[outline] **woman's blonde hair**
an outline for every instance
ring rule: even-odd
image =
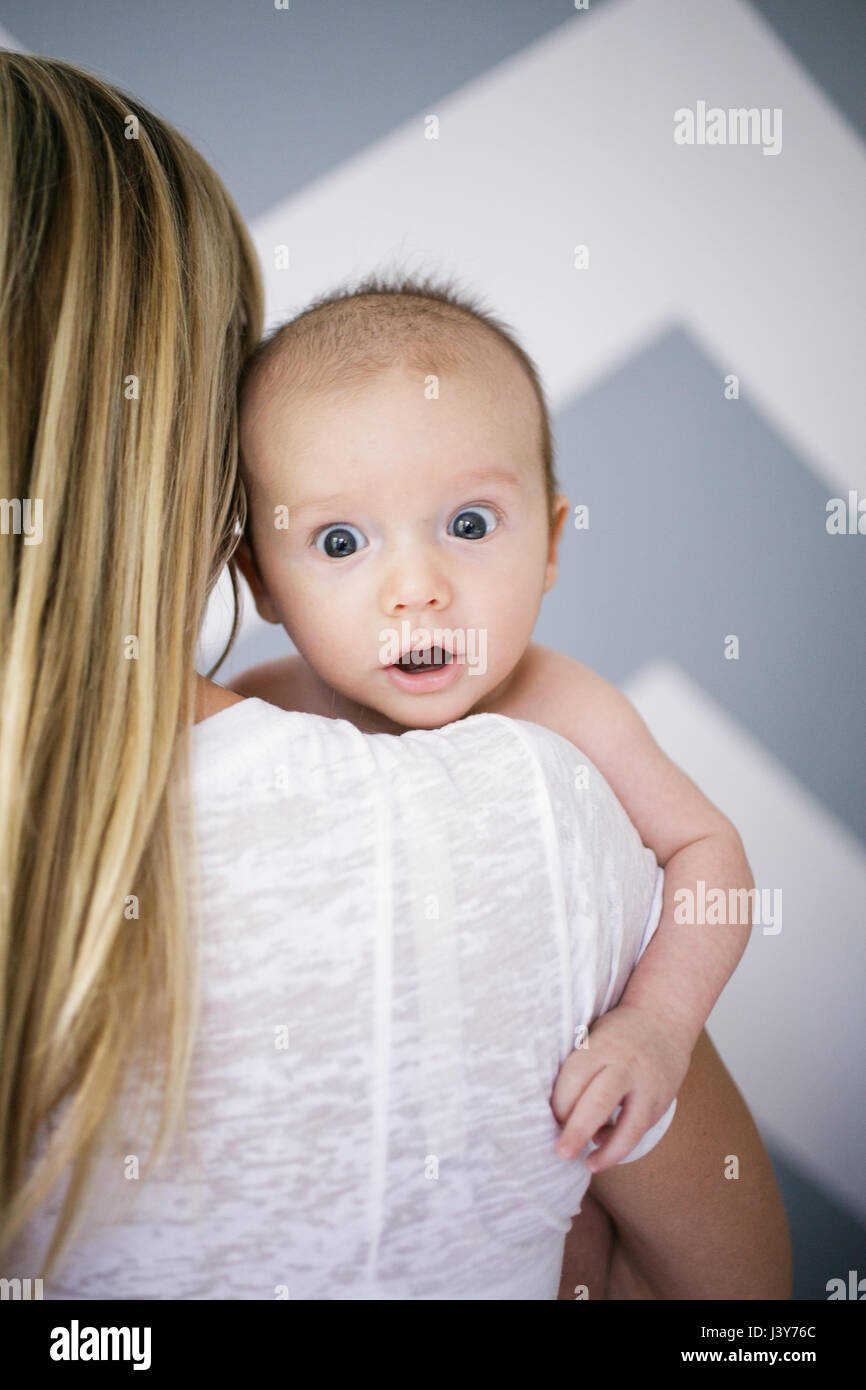
[[[208,595],[237,543],[246,508],[237,470],[237,383],[244,360],[262,333],[262,291],[255,253],[234,205],[208,164],[175,130],[110,85],[63,62],[0,51],[0,1252],[7,1246],[68,1166],[69,1181],[44,1268],[51,1270],[86,1189],[88,1173],[134,1055],[161,1064],[162,1100],[153,1156],[161,1152],[182,1114],[196,1021],[197,970],[181,806],[194,705],[196,644]],[[34,1140],[62,1100],[64,1115],[34,1167]]]

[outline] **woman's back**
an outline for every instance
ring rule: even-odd
[[[659,916],[662,874],[598,772],[558,736],[528,724],[483,714],[434,732],[368,736],[341,721],[283,712],[251,698],[199,724],[193,734],[195,823],[201,863],[202,1008],[192,1072],[185,1158],[176,1151],[154,1174],[133,1178],[138,1129],[128,1113],[100,1161],[93,1190],[99,1196],[44,1291],[46,1298],[556,1298],[565,1235],[590,1178],[582,1161],[564,1162],[553,1149],[559,1130],[549,1104],[556,1074],[579,1029],[615,1003]],[[37,1276],[53,1204],[37,1216],[5,1262],[7,1276]],[[668,1126],[673,1106],[639,1147],[645,1152]]]

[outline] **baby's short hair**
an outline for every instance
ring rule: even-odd
[[[253,389],[277,383],[301,394],[340,389],[350,392],[381,371],[399,363],[426,373],[489,366],[479,348],[483,335],[491,335],[516,359],[529,381],[538,405],[540,421],[540,449],[549,514],[553,517],[553,502],[557,489],[552,431],[545,393],[535,364],[517,341],[510,327],[482,306],[478,299],[457,289],[453,283],[426,278],[368,276],[350,288],[342,288],[314,300],[298,314],[270,331],[248,357],[241,382],[241,395],[248,396]]]

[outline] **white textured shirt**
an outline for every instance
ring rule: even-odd
[[[155,1171],[136,1177],[130,1159],[143,1149],[131,1124],[99,1159],[95,1209],[89,1207],[43,1296],[58,1299],[555,1299],[565,1236],[591,1178],[582,1156],[566,1162],[554,1150],[560,1130],[549,1104],[559,1067],[593,1020],[616,1004],[660,917],[663,874],[596,767],[569,743],[539,726],[494,715],[476,715],[434,731],[365,735],[344,721],[284,711],[250,698],[193,727],[193,803],[200,869],[202,1000],[186,1115],[186,1132]],[[38,1277],[56,1198],[39,1210],[4,1262],[6,1277]],[[662,1136],[674,1115],[675,1101],[630,1157],[640,1157]]]

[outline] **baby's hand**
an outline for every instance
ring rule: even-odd
[[[679,1090],[690,1065],[691,1049],[683,1037],[670,1029],[669,1023],[635,1006],[621,1004],[593,1023],[586,1043],[571,1053],[562,1065],[553,1090],[552,1107],[557,1120],[564,1128],[556,1149],[565,1158],[575,1157],[592,1139],[600,1146],[587,1157],[587,1168],[598,1173],[615,1165],[635,1148],[645,1133],[664,1113]],[[608,1123],[618,1105],[624,1106],[615,1124]]]

